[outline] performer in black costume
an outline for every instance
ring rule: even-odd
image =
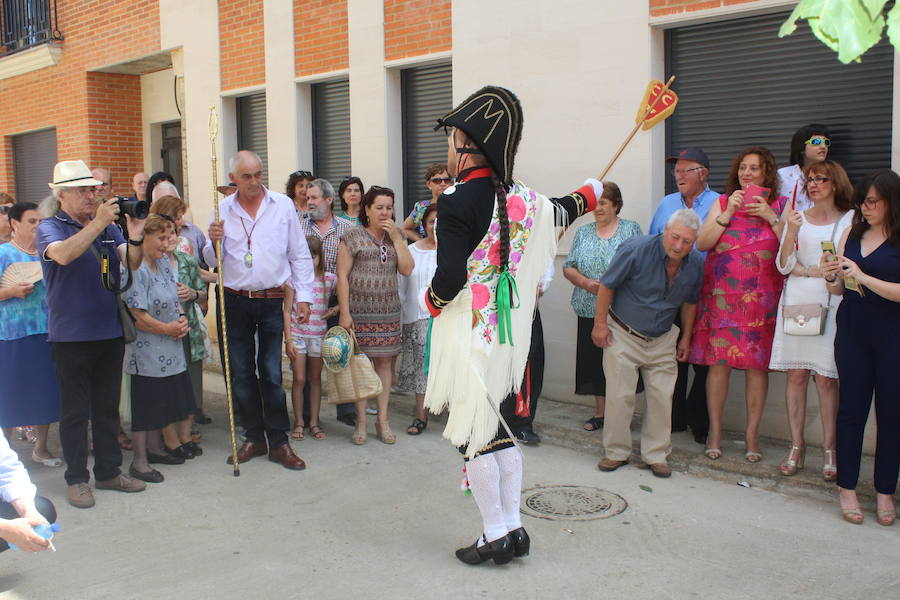
[[[513,178],[513,164],[523,125],[522,109],[517,98],[505,88],[488,86],[475,93],[438,121],[438,127],[453,128],[448,139],[448,166],[458,183],[444,191],[439,205],[436,234],[438,241],[436,274],[422,298],[432,316],[429,346],[429,375],[426,405],[435,414],[449,406],[448,422],[443,435],[465,454],[468,483],[483,518],[483,533],[476,542],[455,552],[460,561],[477,565],[491,559],[498,565],[529,553],[530,540],[521,523],[519,508],[522,480],[522,456],[504,425],[500,423],[501,403],[514,403],[525,371],[538,286],[556,250],[556,229],[593,210],[602,192],[602,183],[589,178],[583,187],[563,198],[547,199]]]

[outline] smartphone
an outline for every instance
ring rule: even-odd
[[[832,261],[836,260],[836,250],[833,241],[829,240],[821,241],[821,246],[823,254],[827,254],[826,261]]]
[[[771,191],[770,189],[753,184],[749,184],[744,189],[744,196],[745,202],[751,203],[756,202],[753,197],[758,196],[762,198],[764,202],[768,202],[768,198]]]

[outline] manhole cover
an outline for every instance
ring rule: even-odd
[[[521,512],[526,515],[542,519],[555,520],[583,521],[608,518],[622,513],[627,507],[625,499],[614,493],[596,488],[583,486],[561,485],[531,488],[523,491],[524,498],[521,507]]]

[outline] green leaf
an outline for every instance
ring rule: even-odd
[[[733,277],[727,277],[726,276],[725,281],[732,289],[738,288],[737,287],[740,282],[737,278]]]
[[[724,296],[720,295],[716,297],[716,305],[718,309],[725,311],[730,310]]]
[[[759,254],[760,258],[767,261],[773,258],[773,255],[771,251],[767,250],[761,250]]]
[[[814,35],[827,46],[838,53],[839,60],[844,63],[859,61],[859,57],[880,41],[885,25],[883,10],[887,0],[801,0],[779,31],[779,37],[784,37],[794,32],[797,27],[797,21],[806,20]]]
[[[639,488],[644,491],[650,493],[653,491],[651,487],[644,485],[640,485]]]

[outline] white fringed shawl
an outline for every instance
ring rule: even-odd
[[[534,220],[515,278],[519,294],[519,306],[511,311],[512,337],[514,344],[500,344],[496,337],[489,345],[476,335],[473,326],[472,294],[468,284],[444,309],[441,315],[433,320],[431,336],[429,372],[425,402],[426,408],[437,415],[449,405],[449,418],[442,436],[457,446],[467,446],[467,456],[472,456],[493,440],[498,430],[500,404],[506,396],[519,390],[530,350],[530,337],[537,296],[536,291],[550,262],[554,259],[557,243],[554,226],[559,219],[554,219],[555,207],[546,197],[536,194],[536,206]],[[517,182],[517,193],[534,193]]]

